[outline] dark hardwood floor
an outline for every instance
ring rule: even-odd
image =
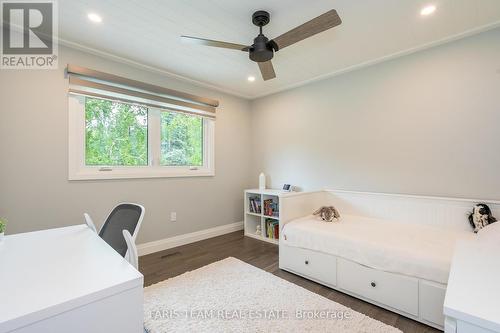
[[[289,281],[359,312],[409,333],[441,332],[435,329],[381,308],[295,275],[279,269],[278,264],[278,246],[243,236],[243,232],[235,232],[229,234],[186,245],[140,257],[140,270],[143,274],[147,286],[201,267],[228,257],[234,257]]]

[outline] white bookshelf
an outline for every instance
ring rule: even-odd
[[[279,243],[278,239],[270,238],[266,234],[266,220],[270,218],[279,222],[281,209],[280,202],[280,196],[288,192],[286,192],[279,190],[265,189],[267,190],[252,189],[244,191],[244,207],[245,211],[244,222],[244,235],[250,237],[275,244]],[[278,208],[278,214],[271,216],[266,215],[264,211],[264,200],[267,200],[271,198]],[[260,198],[261,209],[260,212],[251,211],[250,198]],[[257,235],[256,232],[257,225],[261,225],[262,235]]]

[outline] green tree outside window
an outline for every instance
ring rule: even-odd
[[[203,166],[203,118],[180,113],[170,112],[162,112],[161,117],[161,165],[168,166]]]
[[[93,166],[148,166],[148,108],[143,106],[124,103],[94,98],[85,98],[85,159],[86,165]],[[160,145],[161,154],[159,163],[163,166],[203,166],[203,118],[176,112],[161,112],[160,121],[161,140]]]
[[[86,124],[86,138],[85,157],[86,165],[95,166],[148,166],[148,109],[145,107],[106,100],[91,98],[86,98],[85,108]]]

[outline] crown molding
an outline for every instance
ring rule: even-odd
[[[488,31],[500,27],[500,20],[492,23],[471,29],[461,33],[415,47],[375,59],[351,66],[329,73],[320,75],[313,78],[309,79],[274,90],[268,93],[253,95],[249,97],[252,101],[253,100],[272,95],[289,90],[304,86],[312,83],[317,82],[350,72],[405,56],[429,49],[468,37]]]
[[[149,65],[127,58],[86,46],[64,39],[59,39],[59,43],[65,46],[99,56],[154,73],[163,75],[198,86],[234,96],[248,100],[254,100],[304,86],[312,83],[332,78],[336,76],[378,64],[425,50],[468,37],[500,27],[500,20],[492,23],[478,27],[435,41],[421,45],[416,47],[401,51],[372,60],[351,66],[335,71],[321,75],[276,89],[272,89],[265,93],[253,95],[244,94],[212,84],[193,79],[153,66]]]

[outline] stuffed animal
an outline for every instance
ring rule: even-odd
[[[329,207],[324,206],[319,209],[312,214],[315,215],[319,215],[323,221],[332,222],[334,219],[337,220],[341,217],[338,211],[333,206],[329,206]]]
[[[256,227],[256,231],[255,234],[259,236],[262,236],[262,230],[261,225],[257,225]]]
[[[475,234],[481,229],[485,227],[489,224],[496,222],[497,220],[494,216],[493,218],[490,208],[485,204],[481,203],[474,206],[472,213],[470,213],[468,218],[471,225]]]

